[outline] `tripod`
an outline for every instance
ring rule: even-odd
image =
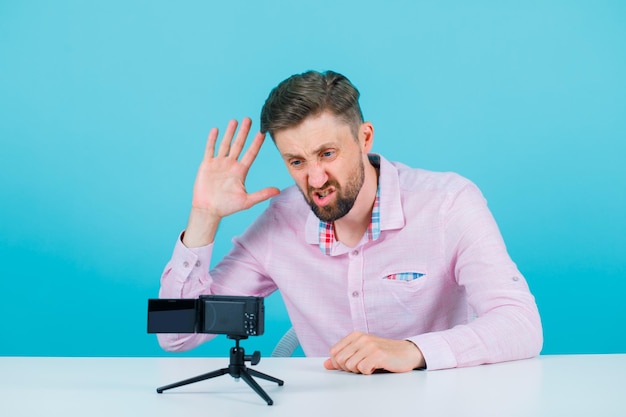
[[[164,386],[156,389],[157,393],[162,393],[163,391],[197,382],[227,374],[229,374],[236,379],[241,378],[260,396],[266,401],[268,405],[272,405],[273,401],[252,377],[253,376],[274,382],[280,386],[284,385],[284,381],[271,376],[246,367],[244,362],[249,361],[251,365],[255,365],[259,363],[261,358],[260,352],[256,351],[252,355],[246,356],[243,348],[239,346],[240,340],[248,338],[245,336],[229,336],[227,338],[235,340],[235,347],[231,348],[230,353],[230,362],[228,367],[220,369],[181,381]]]

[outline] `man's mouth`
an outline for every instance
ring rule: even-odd
[[[325,206],[329,203],[333,193],[335,192],[334,188],[327,188],[329,189],[319,190],[321,191],[316,191],[312,193],[313,199],[316,205],[321,207]]]

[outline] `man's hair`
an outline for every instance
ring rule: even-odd
[[[280,130],[294,127],[298,125],[310,116],[317,116],[326,111],[340,118],[349,125],[356,140],[359,127],[363,121],[363,115],[358,101],[360,95],[357,89],[344,75],[331,71],[320,72],[314,71],[308,71],[301,74],[293,75],[282,82],[271,91],[261,111],[261,132],[268,132],[274,140],[274,134]]]

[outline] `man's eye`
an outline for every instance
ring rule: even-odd
[[[326,151],[322,153],[322,156],[326,158],[330,157],[334,155],[334,151],[328,150],[330,151]]]
[[[302,161],[298,160],[292,160],[294,161],[290,161],[290,165],[295,168],[300,166],[302,165]]]

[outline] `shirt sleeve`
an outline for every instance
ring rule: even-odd
[[[480,191],[471,183],[451,196],[443,209],[445,258],[450,260],[451,271],[458,285],[464,289],[474,318],[466,324],[456,326],[451,329],[414,336],[409,339],[419,347],[423,354],[429,370],[468,366],[529,358],[539,354],[543,341],[541,321],[535,300],[528,287],[527,282],[509,256],[499,230]]]
[[[201,294],[210,294],[211,280],[208,270],[210,264],[213,244],[197,248],[187,248],[182,242],[182,233],[176,243],[172,257],[165,267],[161,277],[161,285],[158,298],[198,298]],[[168,351],[184,351],[189,350],[211,339],[216,336],[205,334],[157,334],[157,338],[161,347]]]
[[[267,233],[258,232],[272,227],[265,221],[269,216],[263,215],[246,231],[242,237],[233,239],[234,246],[231,251],[210,271],[213,244],[197,248],[187,248],[182,242],[182,234],[177,240],[172,257],[165,267],[161,277],[160,298],[183,298],[194,299],[206,294],[253,296],[266,297],[277,288],[256,257],[264,257],[264,251],[268,246],[264,240]],[[208,334],[157,334],[160,347],[169,351],[188,351],[216,336]]]

